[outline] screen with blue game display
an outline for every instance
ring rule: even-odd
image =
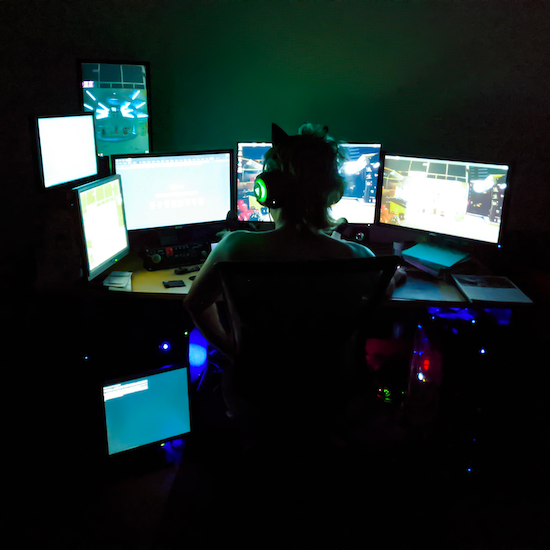
[[[154,443],[168,440],[189,433],[191,429],[188,387],[188,367],[162,369],[152,374],[134,377],[120,382],[106,384],[103,388],[104,409],[107,435],[108,454],[112,455]]]
[[[95,114],[97,153],[100,157],[117,154],[146,153],[150,151],[151,138],[149,129],[150,103],[148,79],[149,65],[144,63],[81,62],[82,105],[84,110]]]
[[[273,221],[268,208],[259,204],[254,193],[254,182],[257,176],[263,171],[264,159],[265,154],[273,145],[268,142],[240,142],[237,146],[237,213],[239,221],[262,222],[271,222]]]
[[[349,223],[364,224],[374,224],[378,172],[380,164],[381,144],[353,143],[341,143],[340,149],[344,156],[344,160],[341,164],[339,171],[346,181],[346,190],[341,200],[331,208],[330,213],[334,219],[345,218]],[[268,142],[239,142],[238,146],[237,193],[238,191],[237,204],[238,219],[242,221],[260,222],[273,221],[267,207],[263,207],[258,203],[254,194],[254,180],[263,170],[265,153],[271,148],[272,144]]]
[[[381,144],[355,143],[344,143],[340,145],[345,158],[339,170],[340,175],[344,177],[346,183],[346,187],[343,197],[330,210],[331,215],[334,219],[345,218],[349,223],[358,224],[373,224],[375,220],[375,212]]]

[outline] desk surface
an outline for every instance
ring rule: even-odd
[[[176,275],[173,268],[155,271],[148,271],[144,269],[142,259],[134,255],[129,255],[114,266],[107,272],[116,271],[132,271],[132,287],[130,294],[170,299],[182,299],[189,291],[193,283],[190,279],[197,272],[180,275]],[[464,307],[473,305],[462,294],[454,284],[450,284],[430,276],[410,270],[405,283],[396,288],[388,303],[394,305],[431,306]],[[165,288],[162,281],[181,280],[185,283],[184,287]],[[511,304],[488,301],[475,303],[483,307],[500,307]]]
[[[181,298],[188,293],[193,283],[190,279],[197,272],[181,275],[176,275],[173,268],[154,271],[148,271],[144,269],[142,259],[131,254],[112,267],[109,271],[132,271],[132,294],[151,295],[168,298]],[[423,302],[430,304],[440,303],[462,305],[468,303],[456,287],[434,278],[419,277],[409,274],[405,283],[397,288],[390,301],[397,303],[412,303],[417,304]],[[171,280],[183,280],[186,286],[166,289],[162,282]]]

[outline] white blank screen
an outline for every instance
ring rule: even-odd
[[[144,229],[200,223],[221,221],[225,220],[228,212],[231,208],[231,171],[230,154],[226,152],[152,156],[137,158],[116,158],[115,163],[115,172],[121,176],[127,225],[129,230]]]
[[[44,186],[48,188],[57,185],[97,175],[97,159],[95,143],[93,114],[88,115],[51,117],[38,119],[38,128]]]

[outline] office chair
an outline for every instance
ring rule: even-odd
[[[233,340],[233,361],[224,370],[221,384],[223,397],[232,417],[253,428],[281,430],[286,433],[294,429],[298,434],[311,433],[312,426],[328,427],[338,419],[356,386],[358,359],[364,355],[364,336],[370,323],[376,322],[376,307],[385,297],[388,286],[399,262],[395,255],[369,258],[338,260],[277,262],[219,262],[217,266],[225,299],[220,314]]]

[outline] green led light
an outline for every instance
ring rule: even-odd
[[[255,184],[254,191],[257,198],[259,202],[264,202],[267,198],[267,187],[264,181],[260,178],[259,178],[255,180]]]

